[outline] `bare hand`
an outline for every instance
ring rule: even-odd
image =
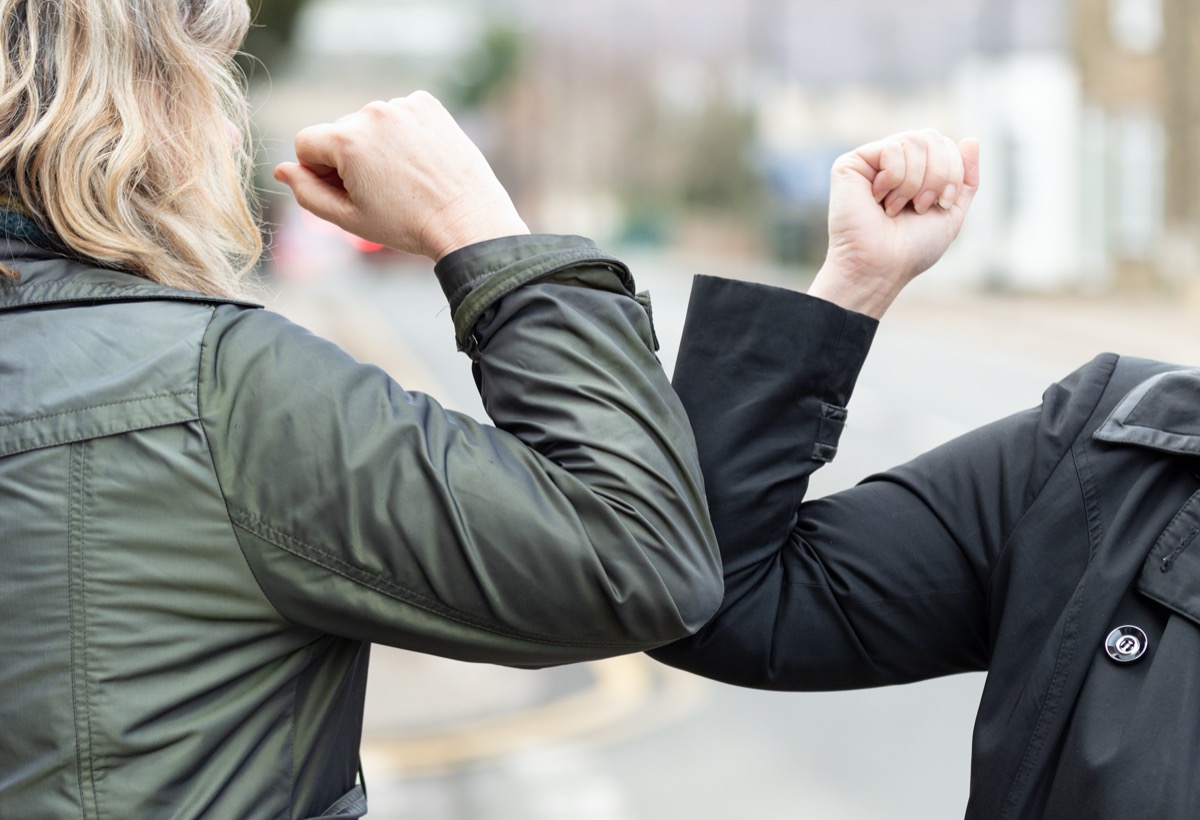
[[[298,203],[317,216],[363,238],[402,251],[420,254],[437,260],[456,249],[481,241],[529,232],[508,195],[483,156],[441,104],[426,92],[417,92],[407,97],[373,103],[335,123],[306,128],[295,137],[297,163],[282,163],[275,169],[275,178],[290,187]]]
[[[833,167],[829,222],[830,248],[825,262],[808,293],[879,319],[904,286],[939,260],[959,233],[979,184],[979,143],[971,138],[957,144],[934,130],[902,133],[864,146],[839,158]]]

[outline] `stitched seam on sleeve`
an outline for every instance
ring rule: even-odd
[[[869,601],[842,601],[839,595],[839,601],[844,608],[867,608],[876,606],[937,597],[960,595],[966,593],[975,593],[979,591],[976,587],[962,587],[948,590],[932,590],[928,592],[896,597],[881,598]],[[830,589],[829,585],[810,582],[788,582],[789,587],[820,589],[824,590]]]
[[[230,511],[238,514],[233,520],[234,525],[301,559],[305,560],[361,586],[423,610],[469,626],[500,635],[545,645],[604,648],[619,648],[643,645],[635,642],[577,641],[558,639],[511,629],[480,619],[441,603],[423,594],[401,586],[385,578],[356,566],[329,552],[316,547],[277,529],[248,512],[229,504]]]
[[[213,476],[226,511],[226,517],[230,527],[230,533],[238,547],[248,571],[268,604],[282,620],[291,622],[282,612],[258,577],[250,560],[246,554],[246,548],[237,534],[237,526],[233,517],[233,509],[217,466],[215,453],[212,448],[212,440],[205,422],[204,409],[199,387],[204,360],[204,353],[210,331],[218,311],[214,308],[211,312],[208,324],[202,333],[196,370],[197,420],[210,460]]]
[[[848,608],[866,608],[883,605],[932,598],[962,595],[966,593],[978,593],[980,589],[973,587],[961,587],[956,589],[944,590],[937,590],[905,596],[886,598],[863,602],[853,601],[845,602],[844,606]]]

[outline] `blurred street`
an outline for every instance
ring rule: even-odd
[[[469,665],[376,647],[373,656],[363,754],[374,820],[618,820],[826,818],[841,820],[961,818],[967,794],[971,726],[983,676],[971,675],[885,690],[824,694],[763,693],[722,686],[670,670],[641,656],[538,672]],[[1037,298],[944,291],[931,279],[903,296],[883,324],[860,382],[837,460],[816,475],[810,497],[836,490],[988,420],[1037,403],[1045,386],[1103,350],[1200,363],[1200,325],[1196,306],[1155,297]],[[448,310],[428,264],[402,260],[340,265],[335,274],[279,284],[274,308],[339,343],[354,356],[384,366],[405,388],[430,393],[447,406],[483,418],[466,359],[455,352]],[[657,253],[625,253],[642,288],[651,290],[664,367],[672,368],[693,273],[745,277],[803,289],[799,274]]]

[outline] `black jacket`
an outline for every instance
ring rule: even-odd
[[[875,329],[874,321],[800,294],[744,283],[702,278],[695,286],[674,380],[694,425],[725,568],[726,596],[719,613],[699,635],[653,653],[667,663],[730,683],[767,689],[828,690],[896,684],[972,670],[988,670],[974,733],[969,818],[1200,818],[1200,512],[1200,371],[1106,353],[1046,391],[1041,406],[988,425],[844,492],[804,502],[808,477],[834,455],[854,383]],[[1141,629],[1125,646],[1136,660],[1115,661],[1105,648],[1110,633],[1126,625]]]

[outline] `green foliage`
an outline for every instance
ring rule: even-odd
[[[762,199],[762,180],[750,156],[748,146],[753,145],[753,124],[750,116],[725,104],[715,103],[710,105],[693,128],[691,136],[685,143],[687,155],[682,174],[683,182],[682,199],[685,205],[716,210],[733,211],[751,208]]]
[[[254,61],[260,61],[268,70],[286,58],[297,19],[307,0],[251,0],[251,9],[255,23],[247,37],[243,51],[254,59],[242,61],[244,66],[253,77]]]
[[[448,96],[451,107],[472,109],[482,107],[518,75],[522,61],[523,43],[521,34],[512,28],[502,25],[492,25],[485,32],[479,44],[466,58],[450,85]]]
[[[255,0],[252,6],[254,10],[256,25],[271,30],[284,42],[289,42],[299,12],[304,4],[304,0]]]

